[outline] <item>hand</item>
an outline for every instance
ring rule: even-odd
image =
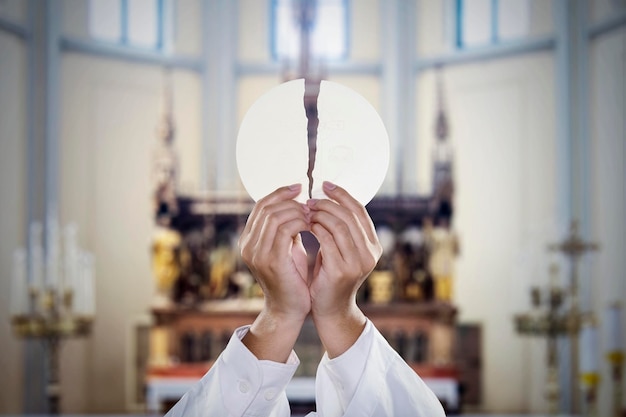
[[[331,200],[309,200],[307,204],[311,211],[310,217],[311,231],[319,241],[320,246],[310,286],[311,303],[311,312],[321,339],[330,357],[338,356],[351,346],[361,333],[365,324],[365,317],[356,304],[356,296],[358,289],[376,265],[382,253],[382,247],[379,242],[372,222],[365,208],[342,188],[325,181],[322,188]]]
[[[305,319],[311,308],[311,300],[308,287],[307,266],[307,256],[301,240],[299,232],[309,229],[308,217],[310,210],[307,206],[292,200],[300,193],[301,185],[280,188],[266,197],[258,201],[250,215],[239,241],[242,257],[263,290],[265,297],[264,309],[253,324],[243,341],[257,358],[284,361],[289,355]]]

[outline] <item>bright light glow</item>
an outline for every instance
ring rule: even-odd
[[[529,0],[516,0],[514,1],[500,1],[498,4],[498,36],[500,40],[517,39],[525,37],[529,34]]]
[[[489,44],[492,40],[492,0],[464,0],[463,3],[461,28],[462,40],[462,46],[472,46]]]
[[[157,2],[154,0],[128,0],[128,42],[133,45],[153,48],[157,46],[158,36],[158,19]]]
[[[121,38],[121,2],[117,1],[103,0],[91,0],[89,11],[89,25],[90,33],[94,38],[109,41],[119,42]]]
[[[315,20],[311,34],[311,52],[314,58],[329,60],[335,60],[345,57],[347,50],[347,13],[345,1],[341,0],[318,0],[316,5]],[[276,0],[274,13],[275,17],[274,34],[274,47],[276,56],[279,60],[284,59],[297,59],[300,51],[300,30],[295,19],[293,7],[297,7],[297,3],[290,0]]]

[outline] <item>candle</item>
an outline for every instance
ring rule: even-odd
[[[58,280],[59,274],[59,230],[58,221],[55,216],[49,213],[47,217],[46,227],[47,231],[46,242],[46,284],[48,288],[55,288],[59,284]]]
[[[95,282],[94,278],[95,274],[95,262],[93,254],[86,252],[85,255],[86,259],[85,260],[86,264],[84,280],[85,280],[85,315],[93,316],[95,312]]]
[[[581,329],[579,342],[580,344],[580,374],[587,374],[596,373],[598,370],[598,358],[597,329],[592,322],[583,322]]]
[[[608,306],[605,315],[605,329],[607,337],[607,352],[611,353],[616,352],[623,352],[623,333],[621,315],[622,311],[620,302],[616,302]]]
[[[92,316],[95,312],[95,292],[94,269],[94,259],[93,255],[85,251],[80,251],[79,256],[79,272],[77,276],[75,303],[75,310],[77,314]]]
[[[76,290],[78,279],[79,260],[78,257],[77,234],[77,227],[75,223],[70,223],[65,227],[64,232],[64,292],[72,292],[74,299],[72,303],[75,304]]]
[[[22,248],[18,248],[13,255],[13,270],[12,291],[11,306],[10,310],[12,315],[18,315],[26,313],[28,306],[28,302],[27,279],[26,275],[27,265],[27,260],[26,251]]]
[[[43,285],[43,258],[42,235],[42,225],[38,222],[33,222],[30,226],[30,265],[31,271],[30,284],[35,291],[40,291]]]

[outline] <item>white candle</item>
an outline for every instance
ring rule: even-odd
[[[85,287],[85,269],[84,255],[83,251],[78,251],[78,259],[76,279],[74,291],[74,310],[76,314],[83,315],[85,314],[85,309],[84,305],[85,293],[84,289]]]
[[[621,315],[622,311],[621,304],[617,302],[608,306],[605,315],[605,330],[607,337],[607,352],[611,353],[623,351],[623,332]]]
[[[30,226],[30,260],[31,272],[30,283],[33,289],[37,291],[41,290],[43,285],[43,258],[42,235],[42,225],[38,222],[33,222]]]
[[[69,223],[64,230],[64,291],[72,291],[75,298],[76,294],[76,286],[77,286],[79,262],[78,257],[77,234],[77,226],[73,223]],[[75,304],[75,299],[72,303]]]
[[[85,314],[89,316],[93,316],[95,312],[95,262],[94,257],[91,253],[85,252],[85,274],[84,278],[85,282]]]
[[[28,309],[28,301],[27,276],[26,278],[27,270],[27,260],[26,251],[22,248],[18,248],[13,255],[13,269],[12,290],[12,294],[10,311],[12,315],[18,315],[26,313]]]
[[[56,288],[59,283],[58,281],[59,273],[59,228],[58,221],[54,215],[51,212],[47,217],[46,232],[47,230],[46,243],[46,284],[48,288]]]
[[[582,324],[579,341],[580,345],[580,374],[595,373],[598,371],[598,349],[597,330],[593,323],[586,322]]]

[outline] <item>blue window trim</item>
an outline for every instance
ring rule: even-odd
[[[278,0],[271,0],[270,5],[270,11],[269,9],[270,16],[269,20],[270,24],[269,37],[270,52],[271,54],[272,60],[276,61],[278,60],[277,47],[276,31],[277,15],[277,6]]]
[[[491,17],[491,41],[493,45],[499,43],[499,29],[498,22],[499,0],[492,0]]]
[[[277,7],[280,0],[271,0],[270,5],[270,19],[269,17],[270,27],[269,36],[270,52],[272,60],[276,62],[280,60],[277,49],[277,40],[276,27],[278,18],[277,15]],[[349,56],[349,51],[351,46],[351,42],[350,33],[351,35],[350,21],[351,9],[349,0],[343,0],[341,1],[344,12],[345,26],[344,49],[344,53],[337,58],[335,58],[331,61],[337,61],[346,60]]]
[[[464,45],[463,44],[463,39],[462,35],[463,31],[463,19],[462,21],[463,13],[463,0],[456,0],[456,37],[455,41],[457,49],[462,49]]]
[[[163,51],[164,47],[164,29],[165,25],[164,18],[164,0],[157,0],[157,16],[156,35],[156,39],[155,48],[159,51]]]
[[[120,38],[120,43],[123,45],[129,45],[128,26],[129,26],[128,9],[129,9],[128,0],[120,0],[121,4],[120,11],[121,9],[121,16],[120,21],[121,25]]]
[[[466,47],[463,37],[463,17],[465,9],[465,0],[456,0],[456,27],[455,42],[457,49],[462,49]],[[498,19],[499,3],[500,0],[491,0],[491,12],[490,21],[491,29],[490,44],[494,45],[500,43]]]
[[[160,52],[165,52],[165,35],[166,13],[165,0],[152,0],[156,2],[157,13],[156,14],[156,39],[154,47],[149,47],[139,46],[140,49],[153,50]],[[138,47],[129,40],[129,0],[118,0],[120,4],[120,38],[116,41],[107,41],[107,43],[119,44],[119,45],[131,47]],[[170,34],[173,37],[175,33],[175,2],[169,11],[172,15],[172,26]]]

